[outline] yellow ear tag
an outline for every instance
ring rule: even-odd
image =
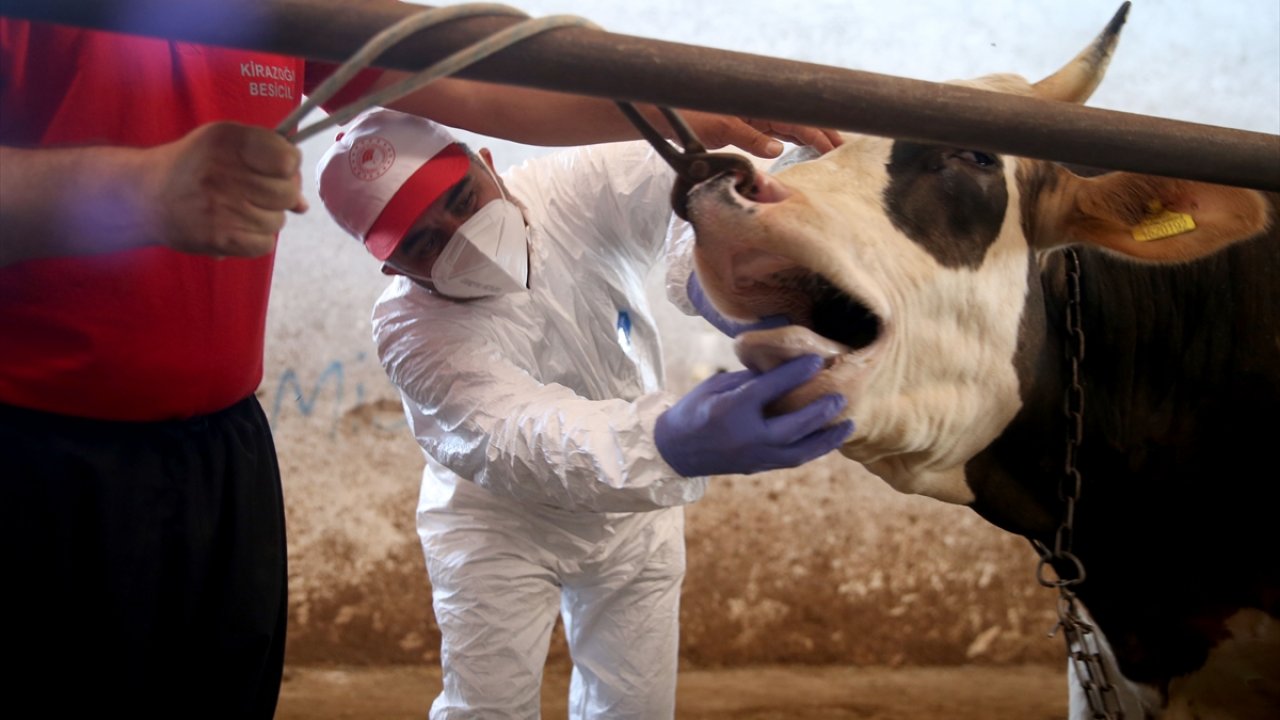
[[[1192,217],[1188,214],[1176,212],[1165,209],[1159,201],[1152,200],[1148,205],[1148,213],[1141,223],[1132,229],[1131,234],[1136,241],[1145,242],[1163,239],[1194,230],[1196,226]]]

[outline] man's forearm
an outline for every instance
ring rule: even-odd
[[[146,212],[143,151],[131,148],[93,147],[36,150],[0,147],[0,267],[35,258],[112,252],[157,242]]]
[[[406,97],[391,103],[391,108],[432,119],[443,124],[490,136],[532,145],[567,146],[635,139],[640,136],[613,103],[605,99],[444,77]],[[396,72],[386,72],[375,87],[388,85],[406,76]]]
[[[526,144],[553,146],[566,146],[639,139],[640,135],[612,100],[452,78],[443,78],[389,105],[394,109],[426,117],[446,125]],[[820,152],[827,152],[842,142],[836,131],[764,120],[748,120],[720,114],[682,110],[681,115],[708,149],[734,146],[759,157],[775,157],[784,149],[778,139],[814,147]],[[653,105],[641,104],[636,106],[665,137],[675,138],[674,132],[660,112]],[[387,70],[375,85],[375,89],[387,86],[407,76],[403,73]]]
[[[183,252],[203,255],[257,257],[272,251],[287,211],[304,212],[308,206],[301,193],[300,151],[272,130],[230,122],[202,125],[176,141],[148,148],[98,147],[36,149],[0,148],[0,266],[36,258],[96,254],[158,244]]]

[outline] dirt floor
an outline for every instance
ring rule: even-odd
[[[677,718],[684,720],[1062,720],[1067,716],[1064,670],[1043,665],[909,668],[777,666],[720,670],[682,670],[678,689]],[[398,666],[379,668],[287,667],[276,719],[283,720],[425,720],[430,703],[440,687],[439,668]],[[543,717],[550,720],[566,717],[567,668],[548,668],[543,686]]]

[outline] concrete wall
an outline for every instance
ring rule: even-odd
[[[1061,656],[1060,640],[1044,637],[1053,622],[1053,594],[1034,581],[1035,558],[1025,541],[992,528],[965,509],[896,493],[854,464],[833,456],[796,471],[717,480],[705,499],[688,509],[689,570],[683,604],[683,658],[701,665],[768,661],[882,663],[1054,661]],[[384,283],[374,262],[331,224],[309,184],[313,212],[290,220],[281,240],[268,331],[267,371],[259,396],[273,421],[284,474],[290,536],[291,662],[434,662],[439,653],[426,576],[412,521],[422,459],[404,424],[398,401],[373,355],[368,316]],[[1071,57],[1101,28],[1119,2],[1029,3],[1012,0],[977,4],[802,2],[780,18],[773,3],[737,0],[731,17],[719,4],[562,2],[520,3],[532,14],[573,11],[616,31],[935,80],[1009,70],[1038,78]],[[1273,0],[1164,2],[1138,0],[1096,106],[1280,133],[1280,12]],[[717,365],[735,364],[722,338],[659,302],[673,388],[682,389]],[[489,146],[502,166],[543,151],[470,136],[473,146]],[[307,176],[326,144],[317,140],[305,146]],[[769,38],[758,38],[763,23],[773,28]]]

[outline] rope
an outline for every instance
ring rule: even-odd
[[[523,11],[504,5],[487,2],[440,8],[429,8],[396,22],[373,37],[310,94],[307,99],[276,127],[276,131],[297,144],[331,127],[345,123],[370,107],[390,103],[415,91],[441,77],[451,75],[508,47],[540,33],[563,27],[600,28],[584,18],[570,15],[554,15],[536,19],[527,19],[458,51],[425,69],[379,91],[366,95],[305,128],[292,131],[305,115],[329,99],[384,52],[415,33],[432,26],[455,19],[480,15],[503,15],[529,18]]]
[[[508,47],[538,34],[562,27],[584,27],[599,30],[599,26],[581,17],[570,15],[554,15],[532,20],[518,9],[503,4],[474,3],[440,8],[426,8],[393,24],[370,39],[349,59],[343,63],[276,127],[277,132],[297,144],[331,127],[344,124],[372,106],[384,106],[421,88],[442,77],[451,75]],[[305,116],[331,98],[388,49],[421,30],[452,20],[479,15],[500,15],[520,17],[525,19],[454,53],[419,72],[346,105],[307,127],[294,130]],[[672,126],[683,146],[683,152],[676,151],[630,102],[617,101],[618,106],[649,142],[675,170],[678,180],[672,195],[673,208],[679,217],[686,218],[685,205],[688,189],[714,174],[731,171],[746,179],[752,176],[749,164],[737,156],[707,152],[692,130],[674,109],[658,107]]]

